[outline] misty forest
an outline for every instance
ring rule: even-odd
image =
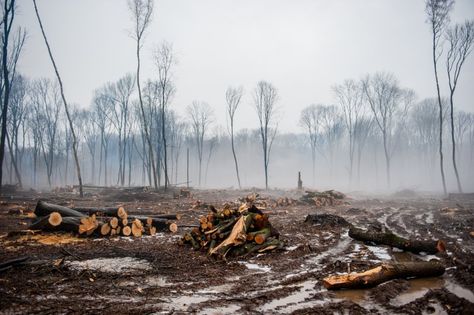
[[[368,1],[368,16],[378,16],[378,10],[395,10],[387,25],[403,24],[402,10],[416,10],[416,30],[400,36],[424,38],[423,46],[407,47],[391,34],[377,34],[379,25],[354,17],[371,31],[365,36],[393,41],[399,55],[420,56],[425,64],[418,69],[387,57],[383,67],[364,66],[350,46],[366,45],[366,53],[382,44],[375,40],[359,44],[348,29],[342,30],[344,43],[333,43],[341,53],[335,62],[354,65],[349,72],[325,68],[282,84],[285,70],[277,76],[256,73],[239,63],[220,65],[237,75],[209,69],[186,83],[195,70],[188,58],[207,44],[187,37],[191,45],[177,44],[172,36],[159,36],[167,13],[193,28],[187,17],[205,13],[199,23],[213,23],[213,8],[228,15],[221,18],[223,30],[252,10],[265,13],[266,19],[288,18],[290,37],[298,37],[298,15],[314,6],[333,13],[332,6],[350,10],[367,3],[266,1],[258,3],[207,0],[201,4],[164,0],[126,0],[67,4],[52,0],[28,1],[2,0],[1,42],[0,229],[0,280],[6,284],[0,290],[0,313],[82,312],[83,302],[89,312],[236,314],[340,314],[347,313],[468,314],[474,307],[474,193],[474,116],[473,89],[474,8],[469,1],[440,0],[396,1]],[[107,62],[92,54],[98,68],[83,70],[80,53],[68,56],[57,32],[77,34],[77,29],[50,19],[68,7],[110,10],[110,24],[121,33],[120,51],[107,51],[111,60],[123,53],[129,57],[104,76],[100,66]],[[282,57],[290,50],[305,51],[282,38],[280,47],[271,51],[279,61],[271,67],[289,69],[300,61]],[[238,46],[245,33],[234,29],[221,35]],[[232,60],[247,60],[258,47],[246,47],[245,57],[237,48]],[[261,47],[269,47],[280,30],[258,41]],[[322,34],[329,38],[340,31],[327,27]],[[84,30],[91,30],[93,17],[85,17]],[[121,18],[113,17],[113,5],[120,6]],[[208,60],[222,60],[209,49]],[[314,40],[316,50],[330,49]],[[108,50],[107,38],[97,49]],[[265,22],[256,25],[266,31]],[[272,57],[255,56],[256,61]]]

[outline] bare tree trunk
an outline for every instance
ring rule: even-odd
[[[8,108],[10,92],[10,85],[8,65],[8,51],[9,37],[14,16],[15,10],[15,1],[13,0],[10,2],[5,0],[4,3],[3,29],[2,40],[3,40],[2,47],[2,58],[3,84],[3,94],[2,115],[0,145],[0,190],[2,186],[3,174],[3,164],[5,152],[5,143],[7,131],[7,120]]]
[[[437,67],[436,50],[436,38],[433,32],[433,42],[432,51],[434,68],[436,85],[437,90],[437,94],[439,109],[439,147],[440,165],[440,169],[442,181],[444,195],[447,195],[447,191],[446,184],[444,169],[443,145],[443,108],[441,99],[439,83]]]
[[[8,131],[6,134],[7,142],[9,149],[10,154],[11,162],[13,166],[18,183],[20,188],[22,187],[22,182],[21,175],[18,168],[16,159],[14,156],[10,139],[9,140]]]
[[[454,110],[453,97],[454,92],[453,90],[450,94],[450,116],[451,130],[452,150],[452,158],[453,166],[455,173],[458,188],[458,192],[461,193],[463,192],[457,167],[456,158],[456,146],[455,141],[454,120]]]
[[[241,188],[241,184],[238,165],[235,149],[234,144],[234,132],[233,121],[231,121],[231,146],[234,160],[236,172],[239,188],[240,190]]]
[[[65,97],[63,88],[63,84],[56,65],[45,33],[43,27],[38,10],[36,3],[36,0],[33,0],[34,5],[36,14],[41,30],[47,49],[57,77],[59,83],[61,95],[65,109],[66,115],[68,120],[72,135],[73,141],[73,151],[76,167],[79,184],[80,196],[83,197],[83,192],[81,172],[79,162],[77,151],[77,140],[72,120],[69,111],[67,102]]]

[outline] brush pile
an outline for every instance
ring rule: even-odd
[[[313,191],[306,191],[304,195],[300,199],[300,201],[310,204],[314,204],[317,207],[332,206],[344,204],[344,200],[345,196],[343,193],[333,190],[330,190],[321,192]]]
[[[38,219],[30,225],[29,230],[56,231],[72,232],[79,235],[100,237],[121,235],[139,237],[144,234],[153,235],[158,231],[166,231],[177,232],[177,226],[174,221],[179,219],[179,215],[175,214],[150,216],[130,216],[123,207],[111,207],[95,208],[91,207],[71,208],[49,203],[39,200],[34,212]]]
[[[193,228],[190,232],[186,233],[180,241],[181,244],[189,244],[196,250],[206,251],[208,255],[223,259],[227,257],[245,256],[254,253],[260,253],[283,247],[283,243],[279,239],[279,232],[271,225],[268,215],[264,213],[254,205],[243,204],[237,209],[233,209],[228,204],[219,210],[212,206],[208,207],[211,211],[206,215],[199,217],[199,227]]]

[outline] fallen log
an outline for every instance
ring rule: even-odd
[[[36,221],[30,225],[29,230],[55,231],[74,232],[79,234],[83,234],[90,235],[95,231],[98,226],[98,223],[95,217],[62,217],[58,212],[54,212],[49,215],[41,218]]]
[[[432,240],[419,240],[407,239],[396,235],[389,231],[384,232],[372,230],[364,230],[351,226],[349,230],[349,236],[356,240],[367,242],[371,242],[377,245],[381,244],[386,245],[415,253],[424,252],[428,254],[434,254],[438,252],[445,252],[445,243],[441,240],[436,241]]]
[[[361,273],[353,273],[341,275],[334,275],[323,279],[323,284],[328,290],[345,289],[356,289],[373,287],[387,281],[400,278],[427,277],[441,276],[445,271],[444,265],[436,261],[430,261],[428,262],[416,262],[394,263],[385,263],[379,266]]]
[[[37,217],[41,217],[46,216],[53,212],[57,212],[63,217],[83,217],[86,215],[85,214],[67,207],[45,202],[41,200],[39,200],[35,208],[34,213]]]
[[[84,214],[85,215],[107,216],[110,217],[117,217],[121,219],[125,219],[127,216],[127,214],[124,208],[120,206],[121,207],[77,207],[71,208],[74,210]]]
[[[141,222],[143,227],[143,225],[150,226],[156,228],[157,231],[169,231],[173,232],[173,233],[177,231],[177,224],[166,219],[150,217],[140,216],[129,216],[128,218],[129,222],[137,220]]]

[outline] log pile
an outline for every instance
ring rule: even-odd
[[[206,251],[211,256],[222,259],[226,259],[226,257],[232,257],[248,255],[252,253],[260,253],[282,247],[283,243],[279,239],[279,233],[271,224],[269,220],[269,216],[253,205],[249,207],[248,204],[242,204],[239,209],[232,209],[230,205],[225,205],[222,209],[218,210],[214,207],[210,205],[210,212],[206,215],[199,217],[199,227],[193,228],[190,232],[186,233],[180,241],[180,244],[189,244],[196,250]]]
[[[300,199],[302,202],[315,205],[317,207],[331,206],[340,205],[344,204],[344,200],[345,196],[343,193],[333,190],[330,190],[321,192],[315,191],[306,191],[304,195]]]
[[[111,236],[130,236],[139,237],[144,234],[149,235],[153,235],[158,231],[166,231],[177,232],[177,226],[174,221],[180,219],[179,215],[173,214],[150,216],[130,216],[123,207],[105,207],[101,208],[87,207],[70,208],[45,202],[40,200],[37,204],[34,212],[38,219],[30,225],[29,230],[55,231],[72,232],[79,235],[100,237]]]

